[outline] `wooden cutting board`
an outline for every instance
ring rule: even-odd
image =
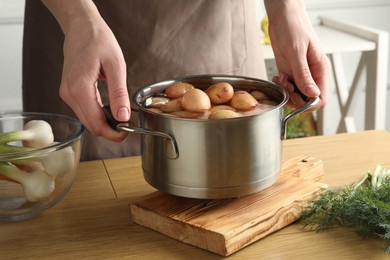
[[[307,201],[317,198],[322,191],[326,189],[326,185],[320,182],[323,176],[323,164],[321,160],[307,156],[301,156],[285,162],[282,166],[281,174],[277,182],[263,191],[239,198],[212,200],[183,198],[159,192],[155,192],[141,198],[130,205],[131,220],[140,225],[144,226],[178,240],[207,250],[223,256],[229,255],[262,238],[294,222],[299,218],[303,207]]]

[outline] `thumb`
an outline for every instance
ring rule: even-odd
[[[305,96],[310,97],[318,97],[321,93],[312,76],[309,66],[307,62],[306,57],[295,57],[297,58],[291,60],[296,61],[291,64],[291,65],[293,77],[295,83],[299,89]]]
[[[126,79],[126,66],[124,61],[115,67],[110,65],[105,67],[104,71],[107,82],[111,111],[113,115],[116,120],[121,122],[125,122],[130,120],[130,112],[131,114],[129,96],[127,88]]]

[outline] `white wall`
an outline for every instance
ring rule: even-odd
[[[338,19],[343,21],[350,22],[390,32],[390,0],[305,0],[306,8],[310,18],[314,21],[320,16],[326,16]],[[344,61],[346,77],[347,82],[351,82],[354,75],[357,64],[360,57],[360,53],[355,53],[351,52],[342,55]],[[364,124],[363,118],[364,112],[364,93],[359,97],[358,106],[354,115],[357,120],[356,124],[357,130],[364,130]],[[327,109],[333,111],[338,111],[337,96],[334,87],[333,77],[330,82],[332,90]],[[331,120],[326,120],[326,133],[336,133],[337,124],[339,119],[337,113],[333,113]],[[386,130],[390,131],[390,90],[388,90],[387,98],[388,102],[386,112]],[[263,0],[257,0],[258,6],[258,19],[261,19],[265,14]],[[270,75],[275,74],[272,62],[267,62]],[[390,83],[390,72],[387,76]],[[389,61],[390,59],[390,51],[389,53]]]
[[[22,49],[23,20],[24,6],[24,0],[0,0],[0,92],[0,112],[9,111],[19,111],[22,109],[21,88],[21,71]]]
[[[309,16],[314,19],[319,16],[328,16],[349,22],[371,27],[390,32],[390,0],[362,0],[358,1],[354,0],[347,0],[339,1],[336,3],[331,3],[338,0],[306,0]],[[390,82],[390,72],[388,75],[388,82]],[[390,51],[389,53],[389,59],[390,57]]]
[[[383,30],[390,32],[390,0],[305,0],[306,8],[310,18],[314,21],[320,16],[327,16],[338,19],[343,21],[350,22]],[[258,21],[265,15],[263,0],[256,0],[258,7]],[[387,79],[390,83],[390,72]],[[390,51],[389,53],[389,61],[390,59]]]
[[[341,1],[345,4],[338,4],[328,0],[321,4],[321,1],[309,0],[305,1],[314,3],[308,5],[308,11],[311,18],[314,18],[320,16],[330,16],[342,20],[390,32],[390,1],[386,0],[369,0],[367,1],[363,0],[357,1],[347,0]],[[353,54],[345,54],[344,57],[345,64],[352,64],[347,66],[346,67],[346,80],[351,83],[353,74],[352,70],[355,70],[358,56]],[[387,94],[386,125],[385,129],[390,131],[390,73],[387,74],[389,88]],[[355,117],[364,114],[364,95],[362,94],[358,102],[361,109],[357,109],[355,113]],[[357,121],[357,130],[363,130],[363,120]],[[336,106],[336,100],[334,92],[330,105]],[[389,61],[390,59],[390,51],[389,53]]]

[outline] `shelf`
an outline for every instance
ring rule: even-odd
[[[319,39],[324,50],[327,54],[336,53],[348,52],[352,52],[371,51],[376,49],[376,44],[374,41],[365,39],[361,37],[353,35],[350,33],[342,31],[337,29],[331,28],[321,24],[317,24],[312,26],[313,27]],[[274,54],[271,45],[262,45],[263,53],[265,59],[274,59]]]

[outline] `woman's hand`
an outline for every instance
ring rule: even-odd
[[[128,121],[130,117],[130,103],[126,83],[126,64],[120,47],[112,32],[102,18],[92,1],[45,0],[43,1],[56,18],[65,34],[64,51],[64,60],[60,91],[61,98],[69,105],[89,131],[95,135],[102,136],[113,141],[122,141],[127,134],[124,132],[119,132],[112,129],[108,125],[100,104],[100,96],[97,90],[97,81],[100,79],[107,79],[108,91],[112,113],[117,121]]]
[[[290,95],[290,105],[297,107],[303,105],[303,101],[297,93],[294,93],[294,89],[291,81],[295,83],[304,95],[308,97],[320,97],[321,101],[314,109],[322,108],[326,105],[328,97],[328,81],[330,66],[329,60],[322,49],[305,10],[304,3],[302,0],[265,0],[265,5],[269,21],[269,33],[277,67],[280,75],[274,77],[273,81],[286,89]]]

